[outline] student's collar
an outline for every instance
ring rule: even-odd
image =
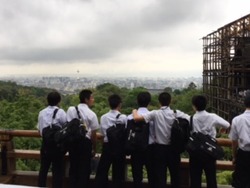
[[[148,110],[148,108],[146,107],[139,107],[138,110]]]
[[[163,106],[159,109],[164,110],[165,110],[169,108],[169,106]]]
[[[85,103],[80,103],[79,106],[82,106],[87,107],[89,106]]]
[[[196,111],[196,114],[201,114],[206,113],[206,110],[201,110],[203,111]]]
[[[120,113],[118,110],[114,109],[109,111],[112,113]]]

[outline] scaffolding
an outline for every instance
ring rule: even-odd
[[[243,101],[245,92],[250,89],[250,14],[249,14],[218,29],[218,30],[203,37],[203,92],[207,95],[211,111],[230,121],[237,115],[244,111]]]

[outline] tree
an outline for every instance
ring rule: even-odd
[[[196,84],[193,82],[191,82],[188,86],[187,90],[188,88],[188,90],[192,90],[197,88]]]
[[[169,92],[167,93],[172,94],[173,90],[171,87],[165,87],[164,90],[164,92]]]
[[[185,90],[185,92],[181,92],[183,93],[181,95],[177,95],[173,96],[172,102],[171,104],[173,109],[178,109],[185,112],[189,114],[193,114],[192,104],[191,101],[193,96],[199,94],[203,93],[202,92],[201,90],[194,89],[192,90]]]
[[[124,113],[127,114],[131,114],[132,110],[136,108],[138,108],[137,101],[137,95],[141,92],[147,91],[147,89],[142,87],[139,87],[135,88],[129,91],[125,97],[123,101],[122,108]]]

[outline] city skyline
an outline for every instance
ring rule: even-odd
[[[168,0],[151,0],[147,1],[141,0],[132,3],[120,0],[108,1],[84,0],[75,0],[71,1],[61,0],[42,1],[22,0],[15,1],[0,0],[5,6],[0,7],[0,21],[1,25],[0,32],[0,64],[1,76],[42,75],[60,75],[127,77],[202,77],[202,37],[235,20],[250,13],[250,2],[246,0],[237,1],[233,0],[216,0],[206,1],[192,0],[184,1],[178,0],[174,1]]]
[[[80,88],[95,88],[100,85],[108,83],[115,85],[121,88],[126,88],[131,89],[139,87],[143,87],[146,88],[152,92],[157,92],[162,91],[166,88],[172,88],[172,91],[176,89],[181,90],[188,87],[192,83],[198,88],[202,88],[202,78],[196,78],[192,77],[188,78],[151,78],[147,77],[143,78],[129,77],[119,77],[115,78],[105,77],[68,77],[64,76],[60,77],[54,76],[38,76],[34,77],[30,76],[31,77],[22,76],[24,77],[0,77],[0,80],[14,82],[19,85],[26,86],[33,86],[43,88],[49,88],[58,90],[64,94],[68,94],[78,92]]]

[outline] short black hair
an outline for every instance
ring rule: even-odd
[[[159,102],[160,102],[161,106],[169,106],[171,101],[171,95],[167,92],[164,92],[160,93],[160,94],[158,98]]]
[[[112,110],[117,108],[120,104],[122,101],[120,96],[116,94],[113,94],[109,96],[108,99],[109,105]]]
[[[86,103],[86,101],[84,100],[88,99],[89,100],[92,94],[92,91],[88,90],[89,89],[85,89],[83,90],[79,93],[80,104],[81,103]]]
[[[192,104],[196,109],[198,111],[202,111],[206,109],[207,103],[207,98],[203,95],[196,95],[192,97]]]
[[[244,104],[246,108],[250,108],[250,93],[247,93],[244,100]]]
[[[151,100],[151,94],[149,92],[145,91],[146,92],[140,92],[137,96],[137,103],[139,107],[147,107],[149,104]]]
[[[61,100],[61,98],[60,94],[56,91],[54,91],[50,92],[47,96],[47,99],[48,105],[53,106],[55,106],[59,104]]]

